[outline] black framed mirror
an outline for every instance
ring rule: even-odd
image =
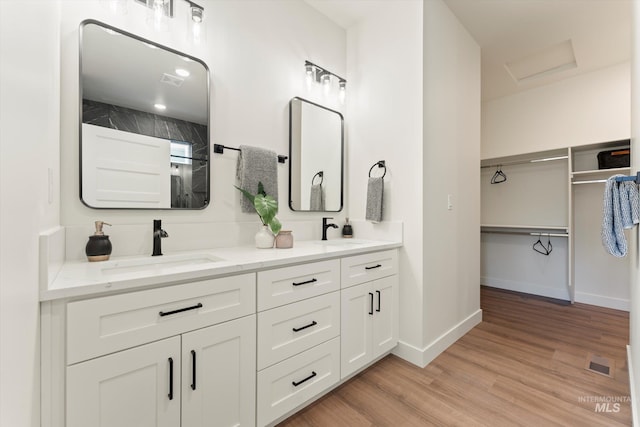
[[[96,208],[165,209],[203,209],[208,205],[210,198],[209,136],[210,132],[209,95],[209,69],[203,61],[95,20],[84,20],[80,26],[80,198],[85,205]]]
[[[289,208],[295,211],[337,212],[342,210],[343,204],[344,174],[344,120],[342,114],[338,112],[299,97],[295,97],[290,101],[289,110],[290,131],[289,168]]]

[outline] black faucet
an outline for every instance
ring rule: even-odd
[[[161,238],[165,238],[169,236],[167,232],[161,228],[161,220],[153,220],[153,251],[152,256],[162,256],[161,243]]]
[[[322,241],[327,240],[327,229],[331,227],[337,229],[338,225],[331,223],[327,223],[327,220],[332,219],[334,218],[330,217],[323,217],[322,220]]]

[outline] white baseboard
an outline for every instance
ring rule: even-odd
[[[580,292],[575,292],[575,301],[581,303],[620,310],[630,312],[630,300],[626,299],[614,298],[606,296],[592,294]]]
[[[491,287],[507,290],[542,296],[569,301],[570,299],[569,291],[567,287],[557,288],[559,287],[549,287],[534,283],[522,282],[482,276],[481,279],[481,284]]]
[[[629,378],[630,392],[631,407],[632,419],[632,426],[639,426],[638,413],[638,409],[636,403],[634,373],[633,365],[632,364],[631,349],[630,345],[627,345],[627,358]]]
[[[482,321],[482,309],[478,310],[459,323],[422,349],[416,347],[401,340],[393,353],[399,357],[417,366],[424,367],[427,365],[451,345]]]

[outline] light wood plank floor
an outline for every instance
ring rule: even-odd
[[[628,341],[628,313],[581,304],[569,305],[543,298],[483,287],[481,291],[482,322],[423,369],[417,367],[393,355],[387,357],[300,412],[281,423],[282,427],[305,426],[430,426],[618,426],[631,425],[626,348]],[[585,369],[589,352],[615,360],[614,379]],[[596,410],[596,405],[613,399],[622,400],[617,411],[612,401]]]

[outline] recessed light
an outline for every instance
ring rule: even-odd
[[[176,68],[175,71],[178,76],[184,77],[188,77],[190,74],[191,73],[187,70],[182,68]]]
[[[159,110],[166,110],[166,105],[158,103],[157,103],[153,105],[155,106],[154,107]]]

